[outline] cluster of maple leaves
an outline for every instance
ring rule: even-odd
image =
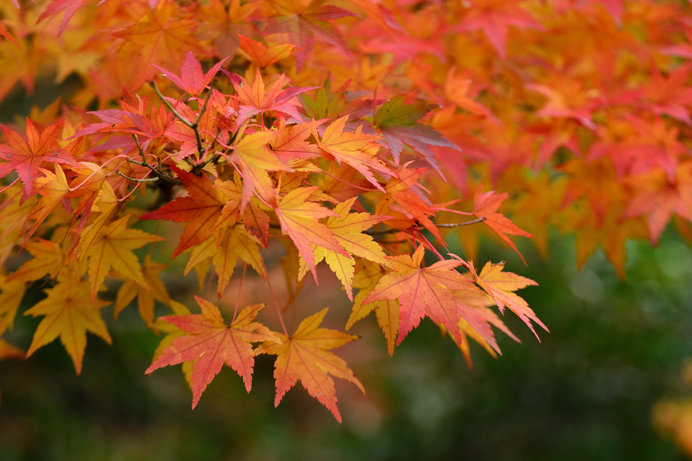
[[[279,0],[189,2],[169,0],[56,0],[0,3],[0,99],[19,82],[30,92],[37,79],[78,77],[77,92],[3,129],[0,151],[0,263],[0,356],[28,356],[59,337],[80,373],[88,331],[111,341],[101,310],[113,300],[115,316],[136,300],[143,322],[164,336],[148,371],[181,363],[192,388],[193,406],[225,363],[238,373],[250,391],[255,355],[275,355],[276,404],[298,381],[340,420],[332,376],[362,386],[345,361],[330,351],[357,338],[343,331],[320,327],[328,309],[320,305],[291,332],[282,318],[307,278],[318,282],[316,266],[325,262],[353,304],[345,329],[374,312],[390,353],[426,316],[451,336],[470,363],[469,337],[493,354],[500,353],[493,327],[516,339],[495,312],[510,309],[528,325],[546,328],[516,291],[536,283],[489,262],[479,271],[473,263],[479,235],[487,229],[516,250],[509,236],[535,236],[535,244],[545,253],[549,226],[576,231],[581,262],[600,245],[620,272],[624,265],[624,239],[648,235],[655,242],[672,216],[692,219],[692,163],[683,135],[689,131],[689,59],[692,55],[689,7],[681,2],[568,0],[484,0],[455,2]],[[219,300],[234,277],[244,281],[248,268],[267,281],[269,305],[237,306],[224,317],[207,292],[196,299],[199,315],[172,298],[163,282],[169,258],[188,258],[183,272],[214,279]],[[22,313],[41,318],[26,353],[1,338],[13,325],[27,287],[42,287],[45,297]],[[292,299],[278,300],[269,277],[271,270],[283,270]],[[448,252],[443,236],[455,231],[467,252],[464,258]],[[497,211],[509,196],[489,189],[512,192],[507,208],[521,228]],[[270,251],[282,255],[281,269],[268,263]],[[182,234],[170,233],[166,221],[181,223]],[[263,316],[279,322],[281,331],[269,330]]]

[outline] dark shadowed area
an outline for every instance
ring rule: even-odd
[[[459,350],[427,320],[389,357],[373,317],[360,322],[353,330],[364,339],[336,351],[347,358],[368,392],[364,397],[351,384],[336,384],[344,421],[341,425],[299,386],[289,392],[276,410],[273,406],[272,358],[259,356],[250,396],[246,393],[238,375],[225,368],[204,394],[196,410],[190,411],[191,395],[178,368],[169,368],[144,376],[159,339],[145,329],[132,306],[111,324],[113,347],[90,335],[82,375],[76,377],[67,354],[57,341],[37,352],[31,360],[0,362],[0,458],[4,460],[275,460],[417,460],[476,459],[509,460],[671,460],[684,458],[670,438],[657,432],[652,423],[652,408],[658,400],[686,392],[679,372],[692,354],[692,286],[689,282],[692,249],[670,232],[654,250],[644,242],[628,243],[627,281],[620,281],[602,256],[595,255],[581,272],[576,269],[572,239],[555,238],[550,259],[542,262],[527,245],[528,268],[511,258],[508,269],[536,280],[541,285],[520,292],[552,331],[541,335],[540,344],[517,319],[505,316],[523,343],[500,337],[504,355],[496,360],[477,347],[473,348],[474,369],[469,371]],[[31,319],[22,319],[12,335],[13,343],[28,345]],[[478,261],[503,259],[509,253],[490,244]],[[334,292],[334,307],[344,300],[327,278],[317,293]],[[316,299],[309,291],[305,299]]]

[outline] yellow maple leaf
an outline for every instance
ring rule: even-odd
[[[71,277],[63,277],[55,287],[46,290],[48,296],[26,311],[24,315],[44,316],[34,334],[32,342],[26,356],[31,356],[35,351],[59,337],[72,360],[77,374],[81,373],[82,363],[87,340],[86,335],[87,330],[93,332],[110,344],[111,338],[101,315],[101,308],[110,303],[97,299],[92,299],[89,293],[89,281],[76,281]]]
[[[90,227],[85,230],[85,234],[92,232],[98,232],[97,236],[92,240],[91,246],[83,250],[82,258],[88,258],[88,272],[91,285],[91,296],[95,296],[99,287],[112,268],[118,271],[118,273],[138,283],[144,283],[144,277],[137,256],[131,251],[143,246],[148,243],[164,240],[164,238],[136,229],[126,228],[129,216],[125,216],[102,228],[94,228]]]

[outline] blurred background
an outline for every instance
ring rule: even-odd
[[[29,361],[0,361],[0,460],[321,460],[440,460],[455,459],[496,460],[685,460],[683,450],[692,430],[692,405],[685,400],[692,395],[692,372],[684,367],[692,355],[692,249],[672,231],[653,249],[645,242],[628,242],[627,280],[621,281],[600,253],[591,258],[582,271],[576,269],[573,239],[554,237],[549,260],[540,260],[527,242],[519,248],[529,261],[526,268],[508,249],[492,244],[483,245],[476,265],[508,258],[508,270],[535,279],[540,285],[519,292],[551,330],[538,340],[510,313],[504,318],[523,343],[500,337],[503,356],[495,360],[478,347],[472,349],[474,368],[469,370],[460,352],[429,320],[407,337],[390,359],[373,315],[352,329],[364,338],[336,351],[348,361],[368,392],[363,396],[352,384],[336,383],[344,424],[340,424],[299,386],[290,390],[276,410],[273,405],[272,357],[258,356],[251,395],[246,393],[239,377],[226,367],[212,383],[193,412],[190,408],[191,395],[178,366],[143,375],[160,339],[145,328],[133,307],[127,308],[116,322],[110,321],[113,347],[90,335],[82,375],[76,376],[67,354],[57,341],[37,352]],[[22,318],[9,339],[15,344],[28,346],[33,319]],[[319,293],[332,293],[336,299],[322,301],[337,309],[347,298],[324,277]]]

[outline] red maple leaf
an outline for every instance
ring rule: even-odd
[[[363,305],[379,300],[399,299],[399,327],[397,345],[417,326],[425,315],[448,330],[458,341],[462,341],[458,324],[460,318],[455,302],[455,290],[470,290],[473,284],[455,269],[463,263],[458,260],[449,260],[439,261],[428,267],[420,268],[424,253],[423,246],[419,246],[413,256],[403,255],[387,258],[393,271],[384,275],[366,298],[362,301]]]
[[[192,52],[188,51],[181,67],[179,76],[168,70],[156,65],[153,65],[164,73],[163,75],[170,80],[181,89],[192,96],[197,96],[202,93],[224,63],[228,60],[228,56],[224,58],[213,66],[209,71],[203,73],[201,65]]]
[[[39,169],[44,162],[70,163],[71,159],[57,146],[57,140],[61,132],[63,121],[61,120],[47,127],[40,134],[33,123],[27,117],[26,134],[26,139],[19,134],[4,125],[0,125],[7,141],[7,144],[0,144],[0,179],[13,171],[17,174],[24,187],[24,199],[34,194],[34,183],[39,173]]]
[[[526,264],[525,260],[514,244],[507,235],[519,235],[527,237],[532,237],[532,235],[516,226],[513,222],[497,211],[502,203],[509,195],[508,193],[499,194],[493,191],[482,193],[480,186],[476,191],[474,197],[474,210],[473,214],[479,218],[483,218],[483,222],[487,225],[518,254],[524,263]]]
[[[171,168],[182,182],[189,196],[179,198],[167,203],[159,209],[143,214],[139,219],[164,219],[179,222],[184,222],[188,223],[172,256],[176,256],[191,246],[204,242],[216,229],[217,220],[222,216],[222,211],[228,200],[221,191],[222,189],[217,187],[205,176],[197,176],[179,169],[172,165]]]
[[[174,339],[159,357],[155,359],[145,373],[149,374],[161,367],[179,364],[185,362],[194,362],[192,375],[193,409],[197,405],[203,392],[225,364],[235,370],[242,378],[247,391],[251,390],[255,351],[252,347],[252,342],[267,341],[278,341],[278,339],[268,328],[254,320],[258,312],[263,308],[262,304],[249,306],[241,310],[230,325],[226,324],[218,308],[208,301],[194,296],[203,313],[161,317],[165,321],[187,333]]]

